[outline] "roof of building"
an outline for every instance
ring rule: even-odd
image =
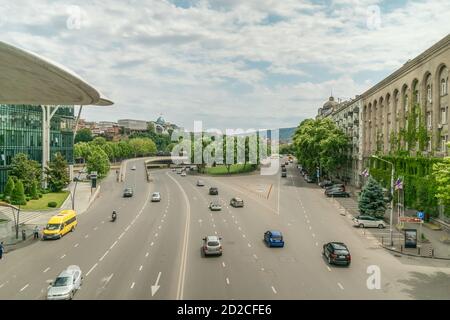
[[[94,105],[105,106],[113,104],[113,102],[104,97],[100,92],[76,74],[64,67],[58,64],[31,52],[21,49],[0,41],[0,103],[9,104],[50,105]]]

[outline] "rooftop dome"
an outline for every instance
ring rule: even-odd
[[[330,96],[328,101],[324,103],[323,107],[324,111],[327,109],[333,109],[339,104],[335,101],[333,96]]]

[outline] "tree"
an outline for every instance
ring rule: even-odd
[[[88,172],[96,171],[99,177],[101,177],[105,176],[108,172],[110,168],[110,163],[107,155],[101,148],[97,146],[98,147],[93,147],[93,149],[90,156],[88,157],[87,162],[87,168]]]
[[[106,144],[107,142],[105,138],[103,137],[98,137],[94,138],[91,142],[91,144],[99,146],[102,146]]]
[[[41,177],[41,171],[40,164],[36,161],[28,159],[28,155],[23,153],[17,153],[13,158],[11,162],[11,170],[10,175],[16,177],[17,179],[22,181],[25,192],[28,194],[30,193],[32,185],[34,181],[40,181]]]
[[[53,160],[48,163],[48,167],[45,169],[49,188],[54,192],[59,192],[68,185],[70,181],[68,171],[67,172],[68,163],[61,154],[62,153],[57,153]]]
[[[77,131],[74,141],[75,144],[79,142],[88,142],[93,140],[93,138],[91,130],[88,128],[84,128]]]
[[[15,185],[14,189],[11,196],[11,203],[14,205],[25,205],[26,203],[24,188],[24,186],[21,180],[18,180]]]
[[[4,191],[4,195],[3,196],[5,200],[10,200],[11,196],[15,186],[14,180],[11,175],[9,177],[6,184]]]
[[[447,207],[450,207],[450,157],[445,157],[442,162],[437,163],[433,165],[433,175],[435,178],[437,186],[436,198],[438,198],[441,203]],[[448,145],[450,148],[450,143]]]
[[[39,199],[38,190],[38,185],[37,181],[34,181],[32,185],[30,195],[33,200],[35,200]]]
[[[297,129],[294,135],[295,154],[301,164],[310,172],[314,172],[318,166],[325,172],[331,173],[346,162],[347,157],[345,152],[349,143],[349,139],[342,130],[338,128],[334,122],[330,119],[307,119],[302,122]]]
[[[360,195],[358,204],[361,214],[375,216],[384,215],[386,208],[386,200],[384,199],[384,195],[382,187],[377,181],[370,176]]]

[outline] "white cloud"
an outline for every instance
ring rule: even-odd
[[[79,6],[85,14],[80,29],[67,29],[67,8],[75,3],[71,1],[29,0],[15,0],[0,9],[0,22],[3,40],[46,56],[67,66],[95,85],[116,103],[109,113],[95,108],[85,110],[85,116],[97,120],[102,119],[115,120],[122,117],[155,118],[161,111],[168,120],[189,127],[196,116],[205,119],[217,127],[239,125],[243,127],[296,125],[301,118],[314,116],[316,109],[327,99],[331,88],[338,97],[349,97],[359,94],[373,84],[369,73],[384,71],[386,75],[446,35],[449,31],[447,19],[450,8],[450,3],[437,0],[430,0],[426,2],[410,1],[398,9],[386,11],[379,0],[332,0],[329,5],[317,5],[314,1],[280,0],[235,0],[197,1],[188,9],[177,7],[168,1],[154,0],[103,1],[95,0]],[[367,8],[371,5],[380,5],[380,27],[371,29],[367,27]],[[299,80],[295,83],[269,80],[274,76],[296,76]],[[365,82],[355,83],[355,75],[366,73]],[[317,70],[306,69],[304,65],[317,66]],[[264,68],[254,67],[261,62],[265,64]],[[272,23],[269,17],[277,17]]]

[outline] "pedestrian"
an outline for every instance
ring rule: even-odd
[[[34,229],[34,239],[39,239],[39,227],[36,225]]]
[[[4,250],[3,242],[0,242],[0,259],[2,259],[2,257]]]

